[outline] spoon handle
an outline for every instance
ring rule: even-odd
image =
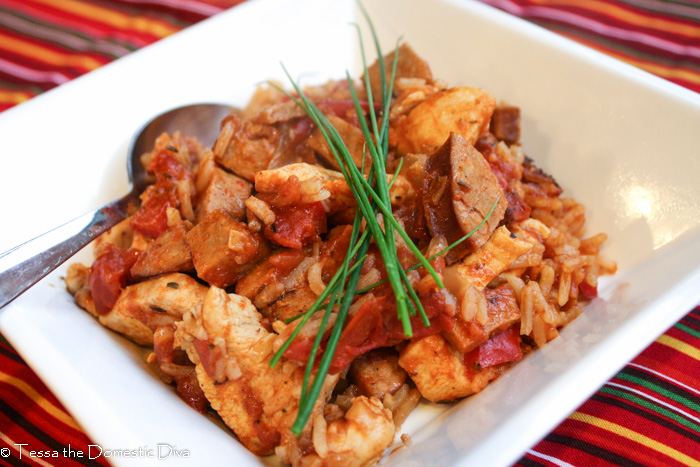
[[[0,254],[0,308],[2,308],[58,267],[91,241],[126,217],[125,202],[127,197],[98,208],[37,237]]]

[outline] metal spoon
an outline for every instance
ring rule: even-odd
[[[219,104],[194,104],[172,109],[157,116],[142,127],[136,134],[129,147],[127,162],[128,173],[131,190],[127,195],[79,217],[42,235],[0,254],[0,309],[58,267],[98,236],[127,217],[139,203],[139,195],[148,185],[148,175],[139,158],[142,154],[152,149],[155,139],[163,132],[172,132],[179,130],[182,135],[196,137],[206,146],[212,146],[219,133],[219,124],[224,117],[236,110],[230,106]]]

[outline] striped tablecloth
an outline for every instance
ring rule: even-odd
[[[700,306],[667,331],[541,441],[526,452],[517,466],[700,466]],[[0,112],[234,5],[240,0],[0,0]],[[481,0],[496,7],[529,20],[690,89],[700,93],[700,0]],[[90,439],[9,344],[0,338],[0,465],[107,465],[103,457],[96,460],[70,457],[71,451],[89,452]],[[29,450],[68,453],[57,460],[30,455]]]

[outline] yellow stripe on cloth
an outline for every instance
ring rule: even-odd
[[[11,105],[15,105],[26,101],[33,97],[33,94],[28,93],[19,91],[20,92],[11,91],[0,89],[0,103],[6,103]]]
[[[39,465],[46,467],[52,467],[52,465],[44,461],[39,457],[31,456],[30,452],[24,449],[23,442],[16,442],[0,431],[0,439],[4,442],[9,446],[14,447],[21,455],[17,457],[24,458],[31,458],[31,461]]]
[[[114,27],[129,30],[134,30],[143,33],[151,34],[162,38],[178,31],[179,29],[156,20],[151,20],[146,18],[133,16],[116,11],[112,9],[96,6],[95,4],[78,0],[64,0],[57,2],[54,0],[33,0],[36,2],[43,3],[53,8],[61,9],[75,15],[80,16],[95,21],[104,23]]]
[[[687,70],[674,68],[668,68],[664,66],[648,62],[628,59],[630,58],[625,56],[624,60],[635,66],[636,66],[656,75],[666,79],[678,79],[689,83],[700,84],[700,74],[694,73]]]
[[[663,335],[658,338],[656,342],[665,345],[674,349],[696,360],[700,361],[700,349],[692,346],[680,340],[674,338],[667,335]]]
[[[579,412],[575,412],[568,418],[578,421],[589,424],[618,435],[661,453],[679,462],[692,467],[700,467],[700,461],[696,460],[689,456],[666,445],[652,439],[639,433],[614,423],[592,416]]]
[[[82,430],[71,416],[63,410],[45,398],[32,387],[24,381],[0,371],[0,382],[10,385],[22,392],[36,404],[53,417],[67,425],[81,432]]]
[[[532,3],[551,7],[562,6],[566,6],[584,9],[597,14],[602,14],[607,16],[611,16],[620,21],[634,25],[638,30],[640,26],[677,35],[684,35],[692,38],[696,38],[700,37],[700,29],[696,26],[670,21],[656,17],[649,16],[633,12],[607,2],[603,2],[595,0],[590,0],[583,2],[580,0],[531,0]]]
[[[8,50],[9,52],[14,53],[21,51],[22,55],[36,59],[50,65],[59,67],[66,66],[80,67],[88,70],[94,70],[102,65],[99,61],[87,56],[76,54],[63,54],[38,45],[5,35],[0,32],[0,49]]]

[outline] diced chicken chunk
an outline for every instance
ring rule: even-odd
[[[500,226],[491,237],[480,249],[468,256],[458,263],[448,266],[444,272],[444,283],[448,290],[458,298],[463,297],[467,289],[473,284],[477,289],[482,289],[497,276],[502,272],[508,269],[509,265],[516,259],[532,249],[532,243],[513,237],[505,226]]]
[[[489,337],[510,327],[521,320],[520,310],[515,298],[514,292],[511,286],[506,283],[492,289],[484,289],[481,293],[483,297],[483,302],[486,306],[486,315],[481,320],[478,316],[468,317],[463,313],[458,313],[455,317],[454,326],[441,333],[460,353],[467,353],[486,341]],[[466,307],[464,303],[460,303],[460,307],[463,311]],[[468,300],[469,296],[464,296],[461,300]]]
[[[450,401],[470,395],[480,391],[493,379],[499,375],[499,368],[495,366],[486,368],[479,372],[470,371],[464,363],[464,356],[449,345],[441,335],[435,334],[409,343],[401,350],[399,363],[407,372],[425,399],[433,402]]]
[[[101,324],[124,335],[128,338],[140,345],[153,345],[153,332],[160,326],[173,325],[186,313],[200,308],[202,304],[208,288],[200,284],[189,276],[178,273],[171,273],[126,287],[122,292],[112,310],[106,314],[98,316]]]
[[[183,321],[179,323],[176,338],[189,357],[196,365],[199,383],[212,406],[248,449],[259,455],[269,455],[280,441],[280,419],[286,420],[289,415],[284,412],[294,410],[297,405],[293,387],[297,384],[296,365],[286,368],[271,369],[267,364],[273,352],[273,342],[276,336],[265,329],[260,322],[262,318],[250,301],[243,297],[226,292],[216,287],[211,287],[200,311],[183,317]]]
[[[384,451],[393,441],[395,430],[391,412],[383,407],[379,399],[360,396],[355,399],[343,418],[332,421],[327,427],[325,441],[327,451],[324,456],[322,465],[342,467],[363,467],[373,465],[382,455]],[[321,449],[316,445],[325,443],[322,441],[314,444],[317,452]]]
[[[464,138],[452,132],[443,146],[427,158],[424,168],[423,195],[423,203],[428,227],[433,237],[441,235],[451,244],[478,228],[468,239],[449,251],[446,255],[448,262],[454,262],[483,245],[495,230],[503,217],[508,203],[499,183],[483,156]],[[489,213],[495,203],[495,208]]]
[[[491,116],[496,106],[496,101],[494,97],[481,89],[468,87],[458,87],[444,90],[430,96],[414,108],[405,116],[400,117],[396,123],[396,131],[398,139],[397,149],[400,154],[419,153],[428,154],[438,149],[453,132],[463,137],[471,144],[475,144],[479,137],[488,132]]]
[[[262,324],[262,317],[248,299],[212,286],[201,309],[184,316],[175,336],[196,366],[199,382],[212,406],[248,449],[259,455],[271,454],[275,446],[284,461],[301,465],[312,459],[326,458],[329,465],[334,465],[334,459],[343,460],[339,465],[368,465],[380,456],[393,439],[394,428],[390,412],[382,407],[379,401],[362,397],[355,399],[345,416],[326,424],[323,418],[323,403],[316,404],[310,419],[320,421],[307,424],[301,437],[297,438],[290,431],[298,410],[301,385],[304,375],[304,367],[283,358],[275,369],[269,366],[278,335],[267,330]],[[326,376],[319,401],[325,401],[338,380],[337,376]]]
[[[255,188],[258,193],[258,197],[272,197],[271,204],[281,205],[288,204],[300,204],[311,203],[327,199],[331,195],[325,188],[326,182],[343,179],[343,175],[339,172],[304,163],[296,163],[274,169],[264,170],[255,175]],[[285,193],[285,189],[294,188],[293,193]],[[295,187],[290,183],[293,179]]]

